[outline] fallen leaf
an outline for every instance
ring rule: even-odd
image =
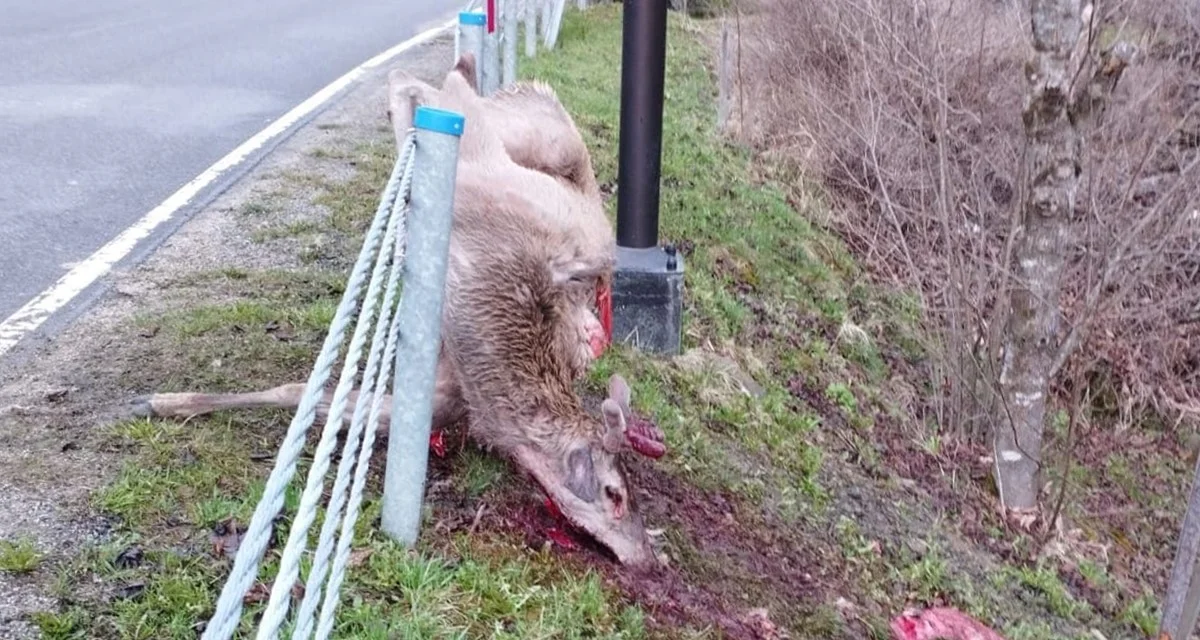
[[[128,568],[136,566],[142,562],[144,553],[140,546],[135,545],[127,548],[120,552],[113,562],[119,567]]]
[[[473,535],[478,527],[481,521],[483,513],[486,507],[486,503],[481,502],[478,507],[472,522],[468,530],[468,534]]]
[[[265,328],[266,333],[267,333],[279,341],[286,342],[293,340],[295,337],[295,332],[294,328],[290,323],[284,322],[280,322],[272,320],[266,323]]]
[[[373,553],[372,549],[368,547],[361,548],[352,550],[349,556],[348,565],[350,567],[358,567],[363,565]]]
[[[1009,509],[1009,522],[1027,532],[1030,531],[1038,519],[1039,511],[1035,506],[1034,508],[1015,508]]]
[[[253,604],[265,602],[269,599],[270,593],[270,587],[264,583],[260,582],[256,582],[253,587],[247,591],[243,598],[243,604]]]
[[[232,519],[215,524],[210,540],[216,557],[232,557],[236,555],[244,530]]]
[[[145,583],[132,583],[120,587],[117,593],[117,598],[122,599],[132,599],[137,597],[143,593],[145,589]]]
[[[754,630],[756,637],[762,640],[786,640],[790,637],[786,630],[781,629],[769,619],[769,614],[767,608],[756,608],[750,610],[744,618],[744,622]]]

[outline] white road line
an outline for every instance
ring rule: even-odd
[[[455,19],[440,26],[429,29],[375,56],[326,86],[240,145],[152,209],[139,220],[86,259],[76,265],[53,285],[36,296],[0,324],[0,358],[27,335],[36,330],[49,318],[107,272],[155,230],[225,172],[236,166],[257,150],[314,111],[363,74],[407,50],[431,40],[456,23]]]

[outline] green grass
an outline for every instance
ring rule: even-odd
[[[685,348],[715,343],[767,389],[763,398],[756,400],[720,389],[728,382],[720,377],[681,369],[669,361],[641,358],[619,348],[609,352],[590,375],[593,390],[599,390],[613,371],[621,370],[631,379],[638,406],[655,415],[673,452],[667,464],[700,486],[730,488],[752,499],[770,492],[787,492],[786,506],[817,501],[822,494],[814,479],[823,454],[809,440],[819,421],[810,409],[792,398],[785,387],[791,374],[816,368],[802,365],[814,342],[829,350],[822,336],[794,334],[774,322],[794,326],[795,320],[815,314],[822,322],[841,323],[845,309],[841,253],[833,265],[820,257],[834,246],[787,203],[785,191],[758,175],[754,161],[744,150],[725,144],[714,133],[714,90],[706,50],[685,22],[672,15],[664,119],[660,232],[662,241],[695,247],[685,259]],[[573,116],[592,151],[600,183],[615,182],[619,79],[609,61],[620,57],[620,12],[599,6],[584,20],[567,20],[562,29],[563,56],[540,56],[522,67],[522,74],[550,81]],[[731,468],[727,454],[730,446],[743,450],[746,468]],[[779,330],[768,340],[754,339],[755,329]],[[761,306],[762,319],[755,318],[754,305]],[[738,286],[748,287],[747,295],[736,294]]]
[[[728,554],[706,553],[702,533],[714,523],[670,514],[663,528],[678,571],[691,588],[717,590],[734,614],[770,603],[772,618],[797,638],[886,638],[886,619],[907,605],[947,601],[980,617],[1004,619],[1011,638],[1066,639],[1085,622],[1110,630],[1148,629],[1154,618],[1153,598],[1126,603],[1118,621],[1105,627],[1049,567],[1006,567],[991,579],[947,538],[937,517],[898,493],[860,513],[847,511],[836,493],[862,486],[868,498],[880,495],[862,471],[883,474],[875,439],[880,416],[897,416],[882,388],[894,374],[888,362],[919,357],[918,311],[911,297],[872,289],[839,240],[809,221],[820,203],[783,174],[714,134],[715,92],[709,56],[695,23],[671,14],[664,128],[661,238],[685,248],[684,357],[657,359],[614,347],[596,364],[584,387],[599,394],[612,373],[621,372],[633,386],[634,405],[664,428],[671,454],[653,464],[686,487],[726,498],[750,545],[777,546],[808,562],[828,590],[789,600],[753,565]],[[47,638],[195,638],[195,625],[209,616],[230,562],[214,551],[213,532],[226,521],[248,522],[291,414],[249,410],[187,421],[130,420],[111,427],[108,444],[129,454],[116,479],[93,497],[95,506],[119,520],[117,541],[96,547],[60,570],[61,607],[34,617]],[[453,454],[443,502],[428,509],[424,537],[413,551],[392,545],[378,530],[380,477],[372,474],[337,619],[336,638],[565,638],[720,637],[697,620],[657,626],[598,570],[562,558],[556,551],[530,550],[515,533],[440,533],[437,519],[457,509],[469,515],[521,493],[508,464],[470,447]],[[327,215],[276,227],[255,226],[261,249],[297,251],[305,270],[223,269],[195,274],[179,287],[207,294],[185,305],[136,319],[158,357],[152,379],[166,390],[245,390],[303,379],[309,370],[393,161],[394,145],[385,126],[377,139],[336,153],[317,151],[312,160],[357,164],[349,180],[334,181],[319,173],[284,175],[284,182],[311,193]],[[615,183],[619,98],[620,6],[600,5],[582,15],[568,11],[559,39],[561,50],[522,61],[521,74],[551,82],[586,137],[601,183]],[[286,193],[242,206],[246,218],[263,217],[286,204]],[[305,456],[285,501],[282,536],[295,509],[308,460]],[[853,601],[861,615],[848,624],[833,606],[840,595]],[[1119,461],[1112,462],[1112,482],[1136,492]],[[272,578],[280,550],[274,547],[265,557],[264,581]],[[931,452],[940,449],[938,432],[914,433]],[[241,627],[248,632],[262,604],[250,604]],[[750,376],[762,393],[744,393],[738,376]],[[1092,579],[1103,581],[1103,568],[1090,568]]]
[[[214,550],[214,531],[225,523],[248,523],[290,415],[286,412],[238,411],[180,421],[144,419],[126,421],[108,428],[107,446],[129,453],[115,480],[94,495],[92,504],[119,521],[120,542],[95,547],[60,571],[57,581],[62,604],[57,610],[40,612],[32,619],[48,638],[195,638],[197,625],[208,618],[231,561]],[[357,172],[346,181],[333,181],[318,173],[283,176],[286,183],[312,193],[328,215],[264,228],[260,220],[253,238],[267,250],[298,236],[307,242],[297,250],[309,267],[301,271],[230,268],[196,273],[177,284],[176,294],[196,293],[194,301],[135,319],[135,329],[156,346],[157,387],[166,390],[248,390],[304,378],[344,289],[345,269],[353,259],[394,159],[389,129],[376,142],[359,145],[349,154],[317,152],[313,159],[333,162],[356,161]],[[625,604],[596,571],[568,567],[547,551],[529,551],[521,541],[503,536],[436,535],[429,532],[415,551],[402,550],[378,532],[380,477],[371,475],[367,501],[355,531],[355,560],[343,589],[335,636],[362,638],[643,638],[646,634],[642,611]],[[470,448],[456,454],[453,489],[466,500],[486,505],[512,489],[511,469],[494,457]],[[276,541],[281,546],[308,467],[307,453],[288,492]],[[287,192],[248,202],[239,212],[248,218],[264,217],[286,205]],[[260,579],[269,582],[278,561],[278,546],[267,553]],[[247,633],[262,604],[247,605],[241,629]],[[141,550],[135,563],[126,559],[134,546]],[[147,374],[130,370],[131,382]]]
[[[395,143],[388,137],[369,144],[361,145],[353,151],[351,156],[356,161],[357,171],[353,178],[345,182],[332,183],[327,181],[320,181],[324,192],[316,198],[316,203],[325,207],[330,211],[328,222],[333,229],[345,233],[361,234],[366,228],[375,213],[383,187],[386,183],[393,167],[395,154]]]
[[[714,135],[715,95],[711,59],[696,25],[671,16],[664,115],[660,240],[689,248],[685,261],[684,348],[718,353],[728,358],[766,390],[758,399],[731,391],[728,378],[677,359],[647,358],[621,348],[611,349],[589,375],[589,388],[598,394],[611,373],[619,371],[631,380],[635,406],[654,416],[666,433],[671,455],[658,463],[698,487],[730,491],[768,518],[812,529],[814,545],[838,518],[821,478],[845,459],[872,475],[888,475],[875,442],[880,415],[907,422],[906,407],[893,405],[883,387],[895,374],[889,362],[921,359],[920,309],[912,295],[873,288],[839,239],[811,222],[822,203],[792,174],[764,165],[745,150]],[[853,552],[827,561],[857,575],[841,588],[860,595],[855,601],[888,616],[909,604],[945,600],[986,619],[994,616],[1031,621],[1014,629],[1025,638],[1050,638],[1085,624],[1098,624],[1088,605],[1072,596],[1053,570],[1012,570],[997,584],[988,583],[986,565],[965,564],[960,547],[929,542],[925,553],[907,553],[908,543],[864,530],[851,545]],[[522,73],[551,82],[589,143],[600,183],[615,184],[619,82],[611,61],[620,56],[620,9],[597,7],[584,20],[568,19],[562,30],[563,56],[540,56],[523,67]],[[687,540],[679,540],[683,568],[698,576],[714,574],[714,559],[687,555]],[[816,623],[820,609],[778,613],[794,634]],[[938,433],[914,429],[910,437],[932,451],[941,447]],[[1126,617],[1118,636],[1149,620],[1139,603]],[[908,535],[939,534],[943,525],[931,523],[927,532],[914,522]],[[834,408],[832,414],[808,402],[819,395]],[[1043,631],[1035,621],[1047,616],[1057,620]],[[792,393],[799,386],[810,390],[808,398]],[[1037,594],[1031,606],[1024,600],[1030,591]]]
[[[42,560],[43,555],[37,548],[33,540],[26,538],[22,538],[18,540],[0,540],[0,572],[12,574],[24,574],[32,572],[37,569]]]

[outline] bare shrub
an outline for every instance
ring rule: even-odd
[[[742,55],[733,109],[741,136],[765,152],[796,164],[807,177],[823,185],[832,204],[831,222],[877,278],[919,293],[927,313],[936,419],[964,436],[983,438],[994,419],[999,336],[1005,321],[1013,238],[1020,221],[1023,75],[1030,50],[1028,6],[982,0],[842,0],[832,3],[791,0],[763,0],[752,14],[741,16]],[[1128,0],[1097,8],[1087,26],[1091,65],[1106,64],[1100,53],[1118,39],[1137,45],[1139,57],[1123,75],[1108,109],[1094,117],[1086,136],[1080,194],[1071,224],[1058,369],[1071,366],[1119,396],[1124,421],[1147,409],[1172,418],[1200,415],[1200,170],[1200,59],[1196,18],[1182,0]],[[1081,68],[1078,84],[1086,82],[1093,70]]]

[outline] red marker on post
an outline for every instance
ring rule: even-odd
[[[495,30],[496,2],[498,0],[487,0],[486,8],[487,18],[487,33],[493,33]]]

